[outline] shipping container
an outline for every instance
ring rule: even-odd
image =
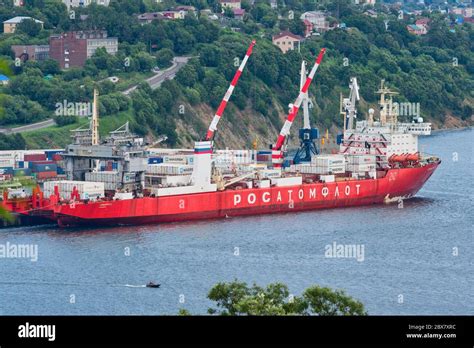
[[[43,161],[47,160],[46,155],[45,153],[38,153],[34,154],[25,154],[24,157],[24,161]]]
[[[3,175],[12,175],[13,173],[13,167],[1,167],[0,170],[0,174]]]
[[[36,173],[45,172],[53,172],[51,171],[57,172],[57,166],[54,162],[45,164],[43,163],[30,162],[30,169],[33,170],[31,171]]]
[[[113,191],[121,187],[122,182],[121,180],[120,173],[116,171],[103,171],[101,172],[89,172],[85,174],[85,180],[89,182],[100,182],[104,183],[104,189],[109,191]]]
[[[320,178],[320,180],[327,183],[334,182],[335,180],[335,176],[333,175],[321,175]]]
[[[27,176],[31,175],[31,170],[28,168],[17,168],[13,170],[14,177],[15,176]]]
[[[59,161],[63,160],[63,157],[61,153],[55,153],[54,155],[53,153],[52,160],[56,162]]]
[[[36,177],[38,180],[42,180],[46,179],[53,178],[57,177],[57,171],[55,170],[53,171],[45,171],[37,172],[35,173]]]
[[[296,177],[292,177],[276,178],[272,178],[270,179],[272,184],[278,187],[291,186],[301,185],[302,183],[302,177],[298,176]]]
[[[161,164],[151,164],[147,166],[147,173],[158,175],[178,175],[191,174],[193,170],[193,166],[189,165],[170,163],[163,163]]]
[[[148,160],[148,164],[158,164],[163,163],[163,158],[161,157],[149,157]]]
[[[57,186],[59,190],[60,196],[63,199],[70,199],[70,198],[75,186],[79,194],[82,199],[91,199],[93,200],[99,198],[104,197],[104,183],[95,182],[77,181],[69,181],[65,180],[63,181],[48,181],[43,184],[43,189],[45,197],[50,197],[54,192],[54,187]]]
[[[53,156],[54,157],[57,154],[62,153],[63,150],[45,150],[45,153],[46,159],[50,160],[54,160]]]
[[[365,164],[375,164],[376,162],[376,156],[374,155],[351,155],[353,156],[348,156],[347,159],[348,164],[354,165]]]
[[[345,164],[345,159],[344,155],[321,155],[317,156],[313,156],[311,160],[311,163],[317,166],[327,167],[329,168],[332,166],[344,166]]]

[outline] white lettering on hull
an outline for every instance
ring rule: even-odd
[[[260,197],[262,203],[272,203],[272,194],[268,190],[260,194],[257,192],[251,192],[244,198],[249,206],[257,203],[257,199]],[[283,197],[287,198],[287,202],[294,203],[293,194],[294,190],[280,190],[274,193],[274,203],[283,202]],[[316,200],[318,196],[318,189],[314,187],[308,190],[305,195],[304,187],[297,191],[297,196],[299,201],[303,201],[307,196],[309,200]],[[342,185],[340,193],[340,187],[336,185],[333,190],[326,186],[321,188],[320,194],[325,198],[334,194],[334,197],[340,197],[342,193]],[[233,205],[237,206],[242,204],[242,194],[234,194],[233,199]],[[345,196],[350,196],[351,192],[351,185],[345,185],[343,191]],[[355,187],[356,195],[360,195],[360,184],[356,184]]]

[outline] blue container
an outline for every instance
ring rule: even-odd
[[[33,166],[31,167],[32,171],[37,173],[40,172],[44,172],[57,171],[57,165],[55,164],[41,164],[33,163]]]
[[[112,170],[117,170],[118,168],[118,163],[116,162],[112,162]]]
[[[149,157],[148,160],[148,164],[158,164],[163,163],[163,158],[161,157]]]
[[[13,167],[1,167],[0,170],[0,174],[13,174]]]
[[[272,153],[272,151],[270,150],[259,150],[258,152],[257,150],[257,155],[271,155]]]
[[[61,167],[57,167],[57,174],[60,175],[64,175],[65,173],[64,169]]]
[[[342,143],[343,138],[343,134],[337,134],[337,139],[336,137],[337,143],[338,145]]]
[[[45,153],[47,160],[52,160],[54,155],[59,153],[63,153],[62,152],[61,150],[53,150],[49,151],[45,151]]]
[[[24,161],[23,161],[18,161],[18,168],[26,168],[24,167],[25,163]]]
[[[13,175],[16,176],[27,176],[31,175],[31,170],[28,168],[18,168],[13,170]]]

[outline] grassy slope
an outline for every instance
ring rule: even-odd
[[[70,131],[79,127],[87,126],[89,120],[81,119],[77,123],[61,127],[55,126],[33,131],[22,133],[29,149],[51,148],[64,147],[71,142]],[[100,132],[101,136],[105,136],[109,132],[118,128],[128,121],[133,119],[131,112],[123,112],[114,116],[110,116],[99,119],[100,125]]]

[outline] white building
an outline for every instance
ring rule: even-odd
[[[70,8],[81,7],[86,7],[90,5],[91,3],[95,3],[99,5],[105,6],[109,6],[110,0],[62,0],[62,1],[67,7],[69,11]]]
[[[313,29],[317,30],[318,31],[325,31],[329,30],[329,23],[326,19],[326,15],[324,12],[320,11],[310,11],[303,13],[300,17],[301,20],[306,20],[313,24]]]

